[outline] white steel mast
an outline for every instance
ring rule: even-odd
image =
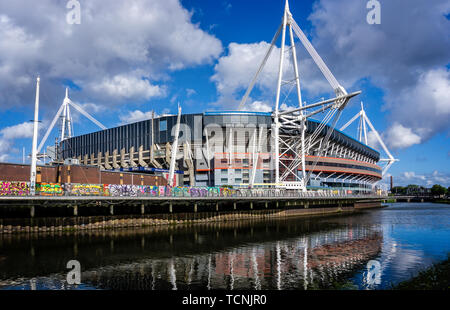
[[[355,115],[344,125],[340,129],[340,131],[343,131],[357,119],[359,118],[358,135],[359,142],[363,142],[363,137],[366,145],[368,144],[368,135],[366,122],[374,134],[378,142],[386,154],[388,158],[383,158],[379,160],[382,162],[387,162],[382,171],[383,178],[387,172],[394,162],[399,161],[399,159],[394,158],[383,141],[377,130],[376,130],[371,122],[368,117],[364,109],[363,103],[361,101],[361,110]]]
[[[273,154],[275,177],[275,187],[280,188],[291,188],[306,191],[306,187],[319,157],[327,149],[328,141],[343,110],[351,98],[361,93],[360,91],[349,94],[339,83],[324,62],[293,18],[289,8],[289,4],[286,0],[284,12],[282,21],[258,69],[240,103],[239,109],[242,110],[248,98],[276,43],[281,31],[281,40],[279,66],[275,104],[273,115],[272,133],[274,145]],[[332,88],[337,97],[325,100],[312,104],[303,103],[302,99],[294,34],[295,34],[309,54]],[[290,85],[296,88],[298,107],[290,110],[280,111],[281,86]],[[327,112],[325,117],[306,139],[306,126],[308,118],[323,112]],[[285,51],[291,53],[294,78],[290,80],[283,80]],[[305,158],[306,154],[315,156],[312,163],[312,167],[307,174]],[[285,48],[286,32],[289,27],[290,48]]]
[[[34,119],[33,133],[32,148],[32,157],[31,161],[30,180],[30,193],[33,197],[35,195],[36,185],[36,175],[37,153],[37,143],[38,127],[39,97],[40,78],[39,76],[37,77],[36,90],[35,104]]]
[[[103,124],[98,121],[87,112],[80,106],[76,104],[69,98],[68,93],[68,88],[66,88],[65,97],[62,104],[58,110],[46,132],[37,149],[38,154],[40,152],[56,123],[62,114],[62,125],[61,129],[60,142],[68,138],[72,137],[73,133],[73,124],[70,109],[70,105],[103,130],[107,129]]]
[[[181,111],[181,106],[178,106],[178,111],[177,122],[175,130],[174,142],[173,142],[171,150],[171,160],[169,172],[169,184],[172,188],[173,184],[174,172],[175,168],[176,158],[178,150],[178,138],[180,129]]]

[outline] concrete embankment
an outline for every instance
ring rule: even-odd
[[[0,219],[0,234],[23,233],[38,233],[70,231],[79,230],[83,231],[125,228],[167,225],[188,225],[221,222],[245,220],[258,220],[295,217],[304,216],[319,216],[357,212],[361,209],[382,207],[380,202],[359,202],[352,205],[325,206],[321,207],[306,208],[299,206],[290,206],[289,208],[250,210],[234,210],[207,212],[179,212],[173,213],[118,215],[84,216],[63,216],[23,218],[4,218]]]

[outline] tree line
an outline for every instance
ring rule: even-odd
[[[413,184],[408,185],[404,187],[405,186],[396,186],[392,188],[391,193],[397,195],[415,195],[436,196],[441,196],[450,195],[450,187],[446,188],[440,184],[436,184],[429,188]]]

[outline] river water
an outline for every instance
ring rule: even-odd
[[[0,289],[142,289],[146,290],[203,289],[388,289],[400,281],[406,280],[431,264],[447,258],[450,248],[450,205],[426,203],[395,203],[381,209],[366,210],[358,213],[335,216],[269,220],[265,221],[240,221],[190,226],[151,227],[143,229],[120,229],[112,231],[73,233],[57,233],[45,236],[9,235],[0,236]],[[81,285],[71,285],[67,283],[67,262],[76,259],[81,265]]]

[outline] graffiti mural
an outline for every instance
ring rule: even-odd
[[[268,189],[250,189],[244,188],[236,189],[221,187],[197,187],[179,186],[175,187],[165,186],[137,185],[103,184],[90,184],[68,183],[63,184],[55,183],[36,183],[36,194],[43,196],[101,196],[124,197],[218,197],[234,197],[263,196],[268,194]],[[29,184],[26,182],[12,182],[0,181],[0,196],[25,196],[30,194]]]
[[[42,196],[62,196],[63,194],[63,189],[60,183],[37,183],[36,186],[36,193]]]
[[[4,181],[0,181],[0,196],[25,196],[30,194],[29,184],[26,182],[16,182]]]
[[[103,194],[103,185],[99,184],[82,184],[73,183],[69,184],[63,184],[64,191],[65,195],[70,196],[102,196]]]

